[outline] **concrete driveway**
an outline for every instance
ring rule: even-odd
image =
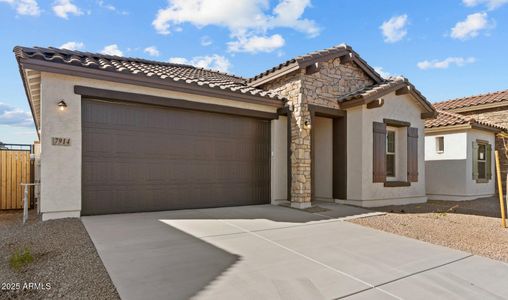
[[[337,298],[354,299],[506,299],[508,295],[508,265],[493,260],[344,222],[344,217],[359,215],[369,212],[362,209],[332,204],[322,204],[328,210],[313,213],[277,206],[267,205],[83,217],[83,222],[122,299],[333,299]]]

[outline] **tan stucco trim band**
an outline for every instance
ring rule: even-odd
[[[124,92],[80,86],[75,86],[73,91],[77,94],[86,97],[97,99],[129,102],[136,103],[154,105],[159,106],[212,112],[244,116],[271,120],[272,119],[278,119],[278,113],[273,113],[239,108],[213,104],[196,102],[169,98],[149,95]]]

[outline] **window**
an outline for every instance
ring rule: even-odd
[[[485,141],[481,140],[477,140],[472,142],[473,148],[472,156],[473,170],[473,180],[476,180],[477,183],[487,183],[492,177],[492,145]]]
[[[444,151],[444,137],[442,136],[440,137],[436,137],[436,152],[439,153],[443,153]]]
[[[395,177],[396,175],[395,171],[396,167],[395,148],[396,150],[395,139],[395,131],[387,131],[386,139],[386,176],[391,177]]]
[[[477,159],[478,169],[478,179],[487,179],[487,145],[485,144],[478,144],[478,155]]]

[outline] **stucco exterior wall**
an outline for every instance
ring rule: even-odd
[[[468,132],[465,130],[440,133],[433,133],[425,135],[425,155],[426,177],[426,186],[427,196],[432,200],[447,200],[458,199],[461,197],[467,197],[467,176],[471,174],[467,171],[468,141]],[[444,137],[444,152],[437,154],[436,147],[436,137]]]
[[[467,157],[467,133],[465,129],[460,131],[453,131],[449,132],[437,133],[426,134],[425,139],[425,161],[444,160],[465,160]],[[440,153],[436,152],[436,137],[444,137],[444,152]]]
[[[330,162],[333,162],[333,119],[317,117],[314,120],[314,147],[315,151],[314,156],[314,167],[315,181],[314,186],[315,190],[314,195],[316,200],[333,201],[333,164]]]
[[[347,110],[347,152],[348,160],[347,175],[347,200],[342,199],[337,202],[369,207],[396,204],[418,203],[427,201],[425,189],[424,138],[424,122],[421,118],[422,107],[409,95],[396,96],[394,92],[382,97],[385,101],[384,106],[373,109],[368,109],[364,106]],[[383,183],[373,183],[373,122],[383,122],[384,118],[410,122],[411,127],[418,128],[418,170],[419,174],[418,182],[413,182],[407,187],[385,187]],[[400,163],[407,164],[403,149],[399,159]]]
[[[492,164],[493,178],[486,183],[478,183],[473,179],[472,172],[473,165],[472,150],[472,142],[478,139],[486,141],[494,147],[494,134],[486,131],[467,129],[459,131],[428,133],[425,138],[425,149],[426,181],[427,196],[432,200],[446,200],[451,201],[458,200],[470,200],[493,195],[495,193],[494,158],[493,152],[491,159]],[[444,137],[444,153],[437,153],[435,141],[438,136]]]
[[[281,116],[276,120],[272,120],[271,133],[272,144],[271,163],[271,176],[272,180],[271,195],[271,200],[274,205],[287,200],[287,195],[287,117]]]
[[[41,210],[43,220],[68,217],[79,217],[81,208],[81,152],[82,148],[81,113],[81,96],[74,94],[74,85],[80,85],[105,89],[151,95],[214,104],[271,112],[275,112],[277,108],[268,106],[234,101],[211,97],[200,96],[171,91],[90,79],[43,72],[41,76]],[[70,146],[52,146],[51,137],[59,137],[70,138]],[[63,99],[67,104],[66,111],[59,111],[56,104]],[[277,185],[277,181],[272,185]]]

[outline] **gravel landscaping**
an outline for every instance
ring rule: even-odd
[[[117,292],[92,243],[83,225],[79,219],[63,219],[43,222],[32,212],[29,220],[26,225],[22,225],[22,214],[18,212],[0,212],[0,282],[4,290],[0,291],[0,299],[43,299],[54,298],[77,299],[119,299]],[[11,256],[17,251],[23,253],[25,249],[29,251],[32,261],[17,269],[11,267]],[[19,283],[21,288],[9,291],[4,289]],[[41,284],[36,288],[35,286],[29,287],[29,283]]]
[[[493,197],[469,201],[431,201],[427,203],[398,206],[390,206],[375,208],[375,210],[388,213],[384,215],[351,220],[351,222],[376,229],[464,251],[502,261],[508,262],[508,229],[502,228],[501,223],[498,198]]]

